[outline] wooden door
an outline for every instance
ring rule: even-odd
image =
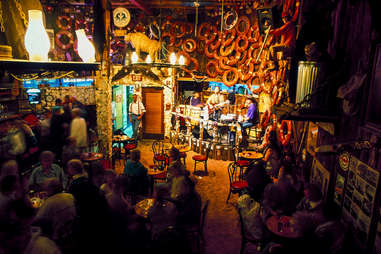
[[[146,110],[143,120],[143,137],[145,138],[164,139],[164,106],[163,88],[143,88],[142,92],[143,102],[145,106]]]

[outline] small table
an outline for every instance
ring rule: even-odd
[[[185,152],[185,153],[190,151],[191,149],[192,148],[188,145],[174,145],[175,149],[176,148],[181,152]]]
[[[239,152],[239,157],[243,158],[247,160],[258,160],[263,158],[263,154],[255,151],[244,151],[240,153]]]
[[[273,217],[268,218],[266,222],[266,225],[269,230],[276,235],[284,238],[291,239],[296,239],[301,237],[300,233],[297,231],[295,229],[292,222],[292,217],[290,216],[279,216],[281,217],[275,216],[271,216]]]
[[[166,174],[167,171],[165,170],[160,170],[155,166],[157,165],[151,165],[147,167],[147,174],[152,176],[156,176],[162,174]]]
[[[90,152],[91,153],[84,152],[86,153],[82,153],[81,158],[83,161],[88,162],[93,162],[99,160],[103,158],[103,154],[102,153],[98,153]]]
[[[135,206],[135,210],[136,214],[142,217],[147,218],[148,216],[148,212],[149,210],[154,204],[155,199],[153,198],[148,198],[138,202]]]

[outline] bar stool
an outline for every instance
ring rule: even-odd
[[[211,145],[209,145],[206,150],[206,155],[196,155],[191,158],[194,160],[194,170],[193,174],[199,176],[207,176],[208,174],[207,167],[207,163],[211,147]],[[204,171],[196,171],[196,167],[197,163],[204,163]]]

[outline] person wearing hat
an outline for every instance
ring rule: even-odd
[[[247,134],[246,129],[251,127],[258,123],[259,119],[259,115],[257,102],[254,97],[249,97],[246,99],[245,106],[247,109],[248,107],[247,113],[245,117],[244,122],[240,122],[241,129],[242,133],[242,137],[243,139],[247,139]]]

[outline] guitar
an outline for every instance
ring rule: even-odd
[[[225,100],[227,101],[217,104],[213,104],[215,105],[208,104],[208,108],[209,114],[213,113],[218,110],[223,108],[226,105],[230,103],[229,100]]]

